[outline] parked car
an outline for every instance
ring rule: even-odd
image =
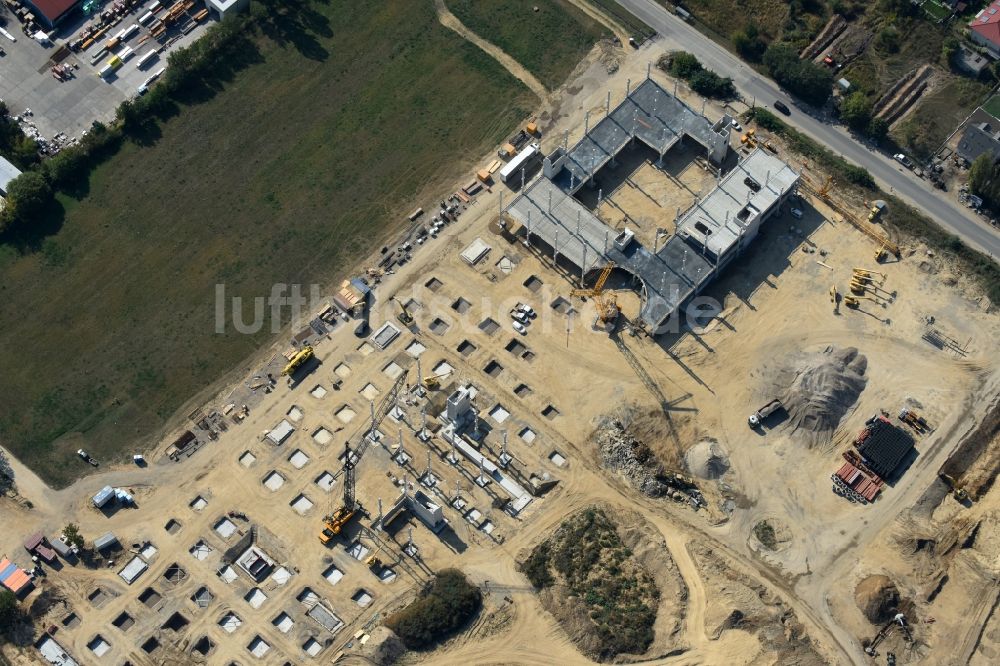
[[[511,316],[513,320],[522,324],[527,324],[529,320],[526,314],[518,310],[511,311]]]
[[[734,117],[730,123],[733,129],[737,131],[742,131],[742,126],[737,121]]]
[[[910,159],[906,155],[902,153],[898,153],[893,156],[895,160],[907,168],[911,168],[913,165]]]
[[[520,334],[524,335],[528,332],[525,326],[517,321],[513,321],[512,324],[513,329]]]
[[[519,311],[523,313],[530,318],[534,319],[537,315],[531,306],[524,304],[519,304],[517,308]]]
[[[790,116],[791,112],[788,106],[779,100],[774,101],[774,108],[786,116]]]
[[[797,219],[801,219],[803,216],[803,212],[801,209],[795,208],[791,208],[790,212],[793,217]]]

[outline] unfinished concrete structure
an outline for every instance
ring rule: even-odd
[[[761,224],[788,198],[798,183],[799,175],[780,159],[758,147],[727,172],[721,174],[729,149],[731,118],[725,115],[714,123],[648,78],[637,87],[626,91],[626,98],[612,111],[609,96],[605,115],[574,147],[560,146],[544,159],[542,173],[522,187],[515,199],[502,209],[502,217],[511,232],[522,235],[528,244],[543,241],[554,260],[566,260],[579,271],[581,281],[610,262],[632,275],[641,285],[642,307],[638,320],[648,329],[655,332],[694,297],[757,235]],[[635,140],[663,156],[674,147],[691,140],[704,149],[709,162],[721,169],[715,187],[674,219],[677,232],[659,248],[645,248],[628,229],[612,229],[574,195],[585,185],[590,184],[604,166],[616,166],[616,157]]]

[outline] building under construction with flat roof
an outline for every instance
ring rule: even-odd
[[[545,243],[555,260],[570,262],[580,273],[581,281],[610,262],[635,277],[641,285],[642,308],[637,322],[653,333],[663,326],[713,279],[757,234],[762,223],[794,192],[800,177],[786,163],[760,147],[738,161],[735,167],[718,177],[715,187],[675,218],[676,232],[661,247],[647,248],[637,241],[632,232],[612,229],[574,195],[593,181],[602,168],[616,165],[616,158],[635,140],[655,151],[661,159],[672,148],[692,142],[704,150],[709,163],[720,168],[730,153],[731,118],[726,115],[714,123],[648,77],[640,85],[627,89],[625,99],[612,110],[609,95],[603,119],[587,129],[582,139],[573,146],[563,145],[544,158],[542,172],[528,181],[523,173],[508,182],[521,185],[518,195],[502,210],[504,222],[531,243]]]

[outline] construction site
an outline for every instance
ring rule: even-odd
[[[743,128],[745,106],[707,103],[651,65],[662,55],[655,43],[621,52],[613,74],[595,52],[544,105],[513,149],[479,158],[473,182],[413,204],[413,227],[396,249],[378,255],[216,397],[189,410],[182,424],[130,466],[105,467],[57,492],[12,458],[17,490],[2,501],[5,520],[0,577],[30,611],[42,637],[6,651],[14,664],[227,664],[394,663],[406,652],[385,621],[416,599],[442,569],[459,568],[482,593],[483,607],[459,632],[404,659],[428,664],[640,662],[675,664],[995,663],[1000,651],[997,466],[1000,419],[1000,320],[971,283],[929,249],[877,225],[878,205],[841,196],[834,181],[759,128]],[[613,653],[594,635],[631,617],[594,590],[620,574],[638,586],[648,633]],[[63,532],[76,523],[87,544],[74,552]],[[558,559],[583,543],[599,556]]]

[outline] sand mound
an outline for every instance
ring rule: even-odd
[[[842,349],[830,346],[820,353],[806,356],[797,367],[793,368],[794,377],[788,390],[784,404],[789,415],[789,421],[793,428],[803,431],[815,441],[830,435],[855,403],[866,385],[867,358],[852,347]]]
[[[885,623],[895,615],[898,609],[900,600],[899,593],[895,585],[886,575],[873,575],[861,581],[855,591],[855,600],[860,610],[870,622],[877,625]]]
[[[717,479],[728,471],[730,464],[725,452],[716,440],[707,439],[699,442],[686,452],[685,458],[689,471],[694,475],[706,479]]]

